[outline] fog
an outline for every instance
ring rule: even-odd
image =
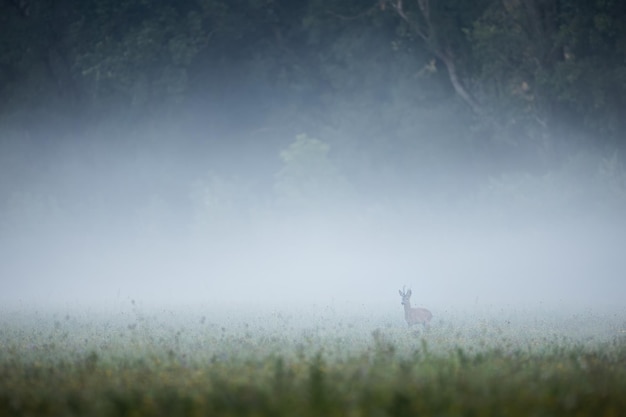
[[[400,287],[412,288],[412,303],[439,312],[457,309],[546,308],[572,311],[609,310],[621,307],[626,289],[626,172],[623,161],[623,61],[616,53],[621,38],[603,33],[590,17],[584,24],[541,3],[533,14],[520,5],[485,2],[462,7],[439,5],[428,35],[420,32],[423,17],[414,2],[403,17],[402,2],[365,6],[360,2],[182,2],[179,7],[131,2],[120,9],[111,2],[97,10],[73,1],[20,10],[16,2],[0,3],[6,52],[0,63],[0,141],[0,303],[11,308],[126,308],[133,301],[141,305],[233,309],[329,308],[368,312],[396,311],[401,322]],[[517,26],[548,31],[529,36]],[[554,21],[540,25],[532,19],[546,15]],[[602,21],[613,14],[597,11]]]
[[[180,227],[193,215],[184,209],[170,209],[147,228],[137,227],[122,215],[98,212],[81,213],[79,204],[72,208],[78,218],[37,225],[36,230],[28,230],[32,220],[26,212],[12,217],[13,225],[2,237],[0,303],[13,308],[73,307],[124,308],[134,301],[146,306],[198,306],[202,308],[285,310],[296,308],[328,308],[367,311],[371,315],[396,309],[401,319],[401,304],[396,290],[405,286],[413,289],[413,304],[427,307],[435,313],[453,309],[546,308],[576,312],[608,310],[622,306],[626,290],[623,221],[617,216],[580,214],[568,207],[557,207],[558,217],[522,208],[497,207],[498,203],[453,201],[449,204],[397,200],[377,205],[356,199],[337,203],[329,202],[312,210],[290,210],[271,207],[253,216],[245,215],[255,208],[242,204],[229,207],[230,212],[220,214],[219,224],[206,228]],[[79,187],[73,189],[77,201],[94,191]],[[113,211],[126,203],[112,200],[104,206]],[[122,185],[113,181],[104,188],[113,189]],[[94,174],[81,172],[82,179]]]
[[[324,144],[287,130],[261,145],[238,142],[202,151],[202,141],[187,139],[211,134],[200,131],[207,127],[182,120],[146,133],[97,128],[87,129],[83,143],[54,143],[27,150],[32,164],[19,167],[20,177],[7,190],[0,241],[0,303],[13,308],[73,307],[124,308],[133,300],[144,305],[236,309],[331,308],[372,312],[396,310],[402,317],[398,288],[413,288],[412,304],[427,307],[434,312],[458,309],[547,308],[571,311],[608,310],[621,307],[626,289],[626,233],[621,185],[612,188],[613,177],[605,178],[597,172],[608,159],[598,152],[564,157],[565,163],[538,172],[523,166],[513,173],[481,175],[442,153],[439,168],[397,168],[397,174],[356,169],[337,161],[343,138],[336,140],[326,156]],[[385,166],[400,165],[404,157],[393,152],[385,156]],[[352,129],[343,129],[346,143],[356,134]],[[118,134],[115,141],[106,139],[111,132]],[[152,146],[149,138],[165,145]],[[224,129],[213,136],[227,136]],[[283,153],[292,152],[290,161]]]

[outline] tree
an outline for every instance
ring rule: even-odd
[[[350,185],[329,157],[330,146],[318,139],[310,138],[305,134],[300,134],[288,147],[280,152],[280,156],[283,166],[276,175],[275,190],[278,204],[284,207],[300,210],[306,210],[340,205],[349,200],[353,192]]]
[[[462,33],[482,11],[484,7],[485,1],[470,3],[456,0],[450,1],[439,1],[432,3],[428,0],[417,0],[407,5],[401,0],[380,0],[380,6],[382,10],[390,9],[398,15],[406,25],[408,30],[407,36],[416,36],[423,44],[445,67],[451,85],[458,96],[478,115],[484,112],[483,108],[468,86],[468,81],[466,77],[470,76],[467,65],[463,67],[463,61],[468,59],[463,51],[469,46]]]
[[[469,34],[476,63],[475,78],[491,98],[494,108],[504,109],[502,120],[506,122],[509,132],[522,131],[527,138],[537,140],[540,146],[551,149],[552,155],[561,153],[563,143],[575,144],[590,138],[598,144],[621,140],[626,125],[619,116],[626,108],[626,90],[624,86],[626,47],[626,32],[619,23],[626,17],[626,7],[620,2],[565,0],[558,1],[538,0],[511,0],[503,2],[494,2],[474,24]]]

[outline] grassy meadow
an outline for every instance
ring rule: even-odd
[[[342,313],[333,310],[245,313],[234,315],[209,309],[161,310],[133,306],[125,311],[110,312],[69,310],[65,311],[3,310],[0,316],[0,416],[428,416],[626,416],[626,316],[624,312],[575,314],[514,310],[467,312],[436,311],[431,328],[407,330],[401,309],[378,314]]]

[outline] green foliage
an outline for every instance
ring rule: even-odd
[[[595,196],[608,205],[623,198],[620,167],[625,136],[626,80],[626,33],[622,22],[626,14],[623,2],[574,0],[551,1],[440,0],[402,2],[407,19],[393,11],[398,2],[325,1],[187,0],[174,3],[137,0],[31,2],[28,17],[11,2],[0,2],[0,130],[5,136],[0,143],[0,180],[2,224],[15,224],[15,216],[50,218],[43,211],[89,212],[115,217],[105,202],[124,201],[123,216],[134,219],[137,229],[153,230],[166,221],[171,205],[181,204],[190,224],[221,224],[233,206],[253,205],[248,211],[263,211],[275,200],[277,206],[314,210],[358,196],[397,205],[404,200],[464,199],[479,189],[491,187],[522,200],[555,187],[589,198],[594,187],[604,190]],[[603,179],[572,184],[553,167],[598,146],[609,156]],[[480,105],[480,113],[472,110],[454,85],[447,60],[454,63],[459,82]],[[318,139],[299,139],[277,159],[285,139],[303,131]],[[578,199],[549,192],[552,200],[580,204]],[[186,195],[189,188],[202,189],[193,202]],[[184,177],[173,182],[166,173],[184,171]],[[160,132],[144,134],[146,126],[159,124]],[[206,204],[206,195],[219,195],[220,203]],[[208,171],[215,172],[214,180],[201,177]],[[154,168],[142,160],[156,161]]]
[[[127,315],[70,315],[4,314],[0,327],[0,413],[4,415],[136,415],[157,416],[200,415],[414,415],[564,415],[619,415],[626,407],[623,393],[626,388],[626,372],[621,365],[626,358],[621,316],[556,316],[542,320],[528,311],[504,318],[451,315],[422,335],[392,326],[378,328],[362,317],[325,317],[318,314],[268,315],[249,317],[218,314],[198,320],[195,313],[144,315],[135,310],[135,321]]]
[[[626,11],[618,2],[594,2],[572,0],[560,2],[494,2],[480,18],[476,19],[468,33],[474,57],[473,75],[480,84],[485,100],[496,110],[492,113],[503,119],[500,123],[512,129],[525,131],[525,135],[518,135],[515,141],[534,140],[547,132],[550,141],[558,141],[560,135],[569,134],[575,140],[573,133],[580,129],[590,136],[600,136],[608,142],[621,140],[616,133],[624,128],[621,115],[626,104],[626,93],[624,89],[624,61],[626,33],[615,24],[624,18]]]
[[[110,2],[104,0],[98,2],[95,8],[91,5],[81,8],[82,18],[73,22],[68,31],[70,36],[81,36],[71,40],[75,75],[84,86],[84,93],[88,96],[92,106],[109,110],[111,105],[144,110],[157,103],[161,106],[170,102],[180,101],[188,89],[188,70],[199,51],[207,45],[209,34],[203,26],[202,10],[192,9],[186,11],[172,7],[153,7],[138,1]]]
[[[352,196],[352,190],[349,184],[336,167],[329,156],[330,146],[317,139],[309,138],[305,133],[296,136],[296,140],[279,154],[283,164],[280,171],[276,174],[275,191],[279,204],[300,209],[313,209],[333,205],[340,205]]]

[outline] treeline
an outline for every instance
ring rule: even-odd
[[[3,229],[38,228],[50,218],[82,228],[95,216],[105,224],[171,226],[181,221],[192,228],[203,222],[225,224],[231,219],[279,210],[321,210],[339,204],[373,208],[406,204],[451,206],[474,202],[489,206],[558,212],[567,206],[596,212],[624,207],[626,184],[622,153],[626,142],[626,3],[615,0],[455,0],[303,1],[283,0],[77,1],[1,0],[0,5],[0,207]]]

